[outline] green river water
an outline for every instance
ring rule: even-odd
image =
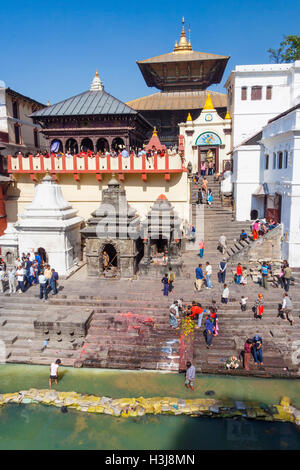
[[[41,405],[16,405],[12,404],[0,407],[0,449],[68,449],[159,450],[168,449],[172,450],[233,449],[300,449],[300,431],[295,425],[287,423],[271,423],[245,420],[197,418],[182,416],[159,416],[151,415],[138,418],[119,418],[106,415],[90,414],[72,410],[64,414],[57,408]],[[290,396],[293,405],[300,409],[300,381],[205,375],[197,375],[194,393],[184,388],[184,375],[152,372],[62,368],[60,370],[60,381],[54,388],[61,391],[73,391],[117,398],[126,397],[140,397],[169,396],[184,398],[206,398],[205,391],[215,390],[214,398],[230,398],[238,400],[253,400],[269,404],[277,404],[283,396]],[[48,387],[49,366],[0,365],[0,393],[11,392],[33,388],[44,389]]]

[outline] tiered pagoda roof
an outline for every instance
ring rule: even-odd
[[[182,20],[182,29],[180,41],[176,43],[173,52],[168,53],[147,59],[136,61],[146,82],[149,87],[155,87],[163,91],[194,90],[204,90],[214,83],[220,83],[227,63],[230,56],[217,55],[215,54],[193,51],[190,41],[187,41],[184,26],[184,17]]]

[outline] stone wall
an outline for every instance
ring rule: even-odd
[[[229,258],[229,261],[233,264],[241,263],[242,264],[247,264],[252,261],[254,262],[258,260],[282,260],[281,247],[282,241],[283,229],[282,225],[278,225],[277,227],[267,233],[267,234],[253,242],[248,246],[241,250],[237,253]]]

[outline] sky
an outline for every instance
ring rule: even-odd
[[[135,61],[174,51],[175,40],[179,40],[181,31],[181,18],[185,17],[186,32],[190,24],[192,50],[230,56],[222,81],[219,85],[213,85],[210,89],[225,93],[224,83],[236,65],[270,63],[268,48],[278,48],[284,35],[295,34],[300,35],[300,2],[295,0],[214,0],[210,2],[165,0],[159,2],[107,0],[61,0],[44,1],[22,0],[6,1],[0,0],[1,30],[0,65],[0,79],[9,87],[40,102],[53,104],[82,92],[88,90],[97,69],[106,91],[122,101],[126,101],[157,92],[156,88],[148,88]]]

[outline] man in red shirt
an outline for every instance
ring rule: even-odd
[[[241,279],[242,275],[242,268],[241,263],[238,263],[236,270],[236,284],[240,284]]]
[[[198,316],[198,328],[202,327],[201,326],[203,315],[204,310],[202,309],[201,305],[196,303],[197,302],[193,302],[192,306],[191,311],[192,312],[190,316],[191,318],[195,318],[197,314]]]

